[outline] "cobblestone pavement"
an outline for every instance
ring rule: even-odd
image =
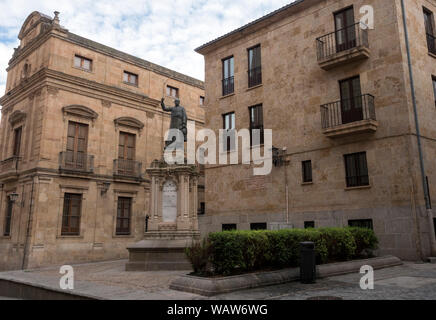
[[[316,284],[310,285],[303,285],[297,282],[236,292],[214,297],[210,300],[228,300],[232,299],[243,300],[296,300],[338,298],[356,300],[401,300],[405,299],[436,300],[436,264],[426,264],[406,263],[402,266],[375,271],[375,290],[366,291],[360,290],[360,274],[351,274],[318,280]],[[176,291],[168,289],[170,282],[180,275],[186,274],[188,271],[174,272],[161,271],[157,272],[128,272],[124,271],[126,260],[119,261],[74,265],[75,287],[72,293],[105,299],[152,300],[193,300],[206,298],[198,295]],[[59,281],[61,276],[58,267],[39,270],[4,272],[0,273],[0,279],[7,279],[19,281],[59,291]]]

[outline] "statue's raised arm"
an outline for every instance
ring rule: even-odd
[[[171,112],[173,108],[169,107],[166,106],[164,102],[164,98],[161,99],[161,104],[162,110],[167,112]]]

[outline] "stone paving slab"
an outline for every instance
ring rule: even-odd
[[[319,280],[314,285],[304,285],[297,282],[247,290],[215,296],[209,300],[303,300],[320,297],[336,297],[344,299],[359,300],[436,300],[436,265],[430,264],[405,263],[404,265],[375,271],[375,290],[367,291],[361,290],[359,285],[362,274],[355,273],[327,278]],[[108,262],[74,265],[75,275],[75,287],[74,294],[82,294],[101,299],[132,300],[194,300],[207,298],[193,294],[171,290],[169,286],[172,280],[190,271],[172,272],[126,272],[124,268],[126,260]],[[0,279],[9,279],[15,281],[19,281],[54,290],[60,290],[59,285],[60,276],[58,267],[39,270],[0,272]]]

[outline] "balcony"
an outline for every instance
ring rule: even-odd
[[[114,175],[115,177],[126,178],[141,178],[142,163],[137,161],[132,160],[116,159],[114,161]]]
[[[233,76],[222,80],[222,95],[225,96],[229,95],[233,93],[234,93],[234,78]]]
[[[75,174],[80,173],[85,174],[89,174],[94,172],[94,156],[82,153],[72,152],[66,151],[68,152],[61,152],[59,158],[59,170],[63,173],[69,174],[67,173]]]
[[[427,41],[428,49],[429,53],[436,56],[436,37],[430,34],[427,34]]]
[[[321,117],[323,133],[330,138],[335,138],[353,134],[368,133],[372,133],[376,132],[378,125],[376,118],[374,102],[374,96],[366,94],[354,98],[326,104],[321,106]]]
[[[358,23],[351,26],[336,31],[323,36],[316,39],[318,63],[322,69],[329,70],[341,65],[369,58],[370,52],[368,38],[368,28],[362,23]]]
[[[261,84],[262,84],[262,71],[261,67],[257,67],[248,71],[248,86],[249,88],[257,86]]]
[[[14,179],[18,178],[18,176],[19,162],[21,158],[17,156],[14,156],[10,158],[0,162],[0,175],[3,179],[5,178],[14,180]]]

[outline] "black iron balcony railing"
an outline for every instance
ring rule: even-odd
[[[17,172],[18,170],[19,162],[21,158],[18,156],[14,156],[10,158],[2,161],[0,163],[0,173],[11,172]]]
[[[436,38],[435,36],[431,34],[427,34],[427,39],[428,51],[431,53],[436,55]]]
[[[135,177],[141,177],[142,163],[137,161],[131,160],[119,159],[115,159],[114,162],[114,175],[120,176]]]
[[[368,35],[368,28],[362,23],[360,22],[355,24],[320,37],[316,39],[317,47],[317,53],[318,61],[323,60],[343,51],[362,46],[369,48]]]
[[[225,96],[233,93],[234,91],[234,78],[233,76],[222,80],[222,86],[223,96]]]
[[[376,116],[374,102],[375,97],[369,94],[358,96],[351,99],[343,100],[323,105],[321,107],[322,128],[327,129],[350,123],[366,120],[376,120]]]
[[[261,67],[257,67],[250,70],[248,70],[248,86],[249,88],[262,84],[262,69]]]
[[[60,170],[80,172],[87,173],[92,173],[94,170],[94,156],[83,153],[66,151],[67,152],[61,152],[59,158],[59,166]]]

